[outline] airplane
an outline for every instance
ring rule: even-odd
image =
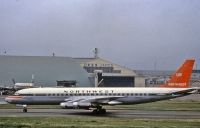
[[[17,91],[18,90],[24,89],[27,88],[31,88],[35,87],[34,84],[35,86],[34,81],[34,74],[32,74],[32,76],[31,83],[23,83],[15,82],[15,79],[12,79],[14,86],[13,88]]]
[[[195,60],[191,59],[187,59],[182,65],[172,76],[171,79],[164,84],[159,87],[98,87],[94,88],[90,87],[78,88],[80,87],[72,88],[34,88],[24,89],[17,91],[14,95],[6,97],[5,101],[11,104],[20,104],[23,108],[23,112],[27,112],[27,105],[59,105],[63,108],[68,109],[92,109],[94,114],[106,114],[106,109],[102,107],[105,105],[113,105],[134,104],[138,104],[170,99],[189,95],[196,92],[196,88],[190,88],[189,82]]]
[[[4,86],[0,86],[0,92],[5,95],[11,94],[15,94],[13,93],[19,90],[27,88],[31,88],[36,87],[34,81],[34,74],[32,74],[32,78],[31,83],[22,83],[16,82],[14,78],[12,79],[13,85],[9,86],[5,86],[4,84]]]

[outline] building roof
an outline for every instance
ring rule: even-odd
[[[82,87],[83,86],[92,86],[88,78],[88,73],[81,67],[79,63],[72,58],[68,57],[59,57],[39,56],[0,56],[0,86],[8,86],[13,84],[11,79],[15,79],[16,82],[24,83],[31,82],[32,76],[33,74],[34,76],[35,85],[44,86],[56,86],[56,81],[69,80],[75,80],[78,82],[77,85]]]
[[[74,58],[77,62],[81,64],[92,63],[96,63],[100,64],[102,63],[107,64],[111,64],[115,71],[115,69],[122,71],[121,72],[121,73],[117,75],[121,76],[119,75],[124,76],[136,76],[136,74],[132,69],[122,66],[118,64],[116,64],[112,62],[99,57],[97,58]],[[114,73],[113,76],[115,75]]]
[[[97,58],[72,58],[74,59],[78,62],[81,63],[85,63],[95,60]]]

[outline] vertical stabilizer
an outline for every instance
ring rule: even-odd
[[[193,67],[195,60],[193,59],[188,59],[190,60],[186,60],[180,68],[172,75],[170,80],[166,82],[166,84],[160,86],[162,87],[177,88],[187,88],[191,87],[189,85],[190,78],[192,73]]]

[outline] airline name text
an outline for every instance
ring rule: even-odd
[[[68,93],[74,94],[85,93],[114,93],[114,90],[66,90],[63,92]]]

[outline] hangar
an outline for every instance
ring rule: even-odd
[[[96,86],[101,87],[143,87],[145,84],[145,80],[141,77],[137,76],[137,74],[132,70],[128,68],[113,63],[109,61],[96,56],[93,58],[75,58],[67,57],[45,56],[9,56],[0,56],[0,86],[8,86],[13,85],[13,80],[17,82],[24,83],[30,83],[33,75],[34,75],[34,84],[38,86],[61,86],[70,87],[74,86],[81,87],[92,87]]]
[[[30,83],[32,78],[32,75],[34,75],[34,84],[40,86],[55,86],[61,84],[68,84],[71,82],[75,81],[77,87],[78,85],[90,87],[92,86],[88,78],[88,73],[73,59],[69,57],[63,57],[31,56],[0,56],[0,86],[9,86],[13,85],[13,78],[16,82],[23,83]]]
[[[106,87],[144,87],[145,83],[145,79],[144,81],[143,77],[139,77],[133,70],[123,66],[113,63],[109,61],[96,56],[97,57],[91,58],[73,58],[78,61],[83,69],[84,69],[88,72],[90,81],[93,81],[90,83],[93,83],[93,86]]]

